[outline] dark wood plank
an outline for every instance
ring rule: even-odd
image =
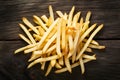
[[[120,0],[91,0],[79,0],[81,1],[73,0],[68,0],[64,1],[60,0],[27,0],[23,1],[17,0],[5,0],[7,1],[1,0],[0,3],[0,40],[9,40],[18,39],[20,38],[16,35],[19,33],[22,33],[21,29],[18,27],[18,23],[21,23],[21,19],[22,17],[26,17],[31,20],[32,20],[32,15],[34,15],[35,14],[40,16],[44,14],[48,15],[48,5],[53,5],[54,10],[60,10],[64,12],[68,12],[74,4],[76,7],[76,11],[82,11],[82,16],[86,16],[85,15],[87,11],[92,11],[92,15],[93,14],[91,19],[91,23],[96,23],[101,24],[102,22],[105,26],[103,30],[97,35],[96,39],[120,39],[120,33],[119,35],[120,30],[120,26],[119,28],[120,22]]]
[[[90,62],[85,65],[86,69],[86,71],[84,75],[81,75],[80,71],[81,72],[79,67],[77,67],[73,69],[73,73],[71,74],[67,72],[60,74],[55,74],[52,72],[48,77],[44,77],[44,73],[46,72],[40,70],[40,65],[36,65],[33,67],[29,69],[26,69],[27,65],[28,65],[27,60],[28,60],[30,56],[29,54],[27,55],[22,54],[23,52],[20,54],[15,55],[13,54],[16,49],[25,45],[26,44],[22,41],[0,41],[0,75],[4,78],[5,77],[9,78],[5,80],[120,80],[120,53],[120,40],[98,40],[101,45],[105,45],[106,47],[106,49],[102,51],[100,50],[95,50],[95,52],[97,55],[97,60],[95,61]],[[1,79],[3,80],[5,79]]]

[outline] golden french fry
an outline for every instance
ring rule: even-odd
[[[37,34],[39,34],[38,30],[28,21],[24,16],[22,19],[25,24],[30,28]],[[20,26],[24,26],[22,25],[20,24]]]
[[[19,34],[19,35],[21,38],[22,39],[29,44],[32,44],[30,40],[26,38],[23,34]]]

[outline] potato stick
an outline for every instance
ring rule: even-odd
[[[58,16],[62,18],[63,17],[63,13],[61,11],[57,11],[55,12],[59,15]]]
[[[27,29],[23,24],[19,24],[20,26],[24,31],[32,43],[35,44],[36,43],[32,36]]]
[[[38,50],[40,51],[34,51],[32,54],[31,58],[28,60],[29,62],[34,60],[38,58],[42,55],[42,51]]]
[[[65,21],[66,20],[67,22],[67,18],[68,16],[66,12],[63,17]]]
[[[86,59],[89,59],[96,60],[96,59],[95,55],[89,56],[91,55],[83,54],[82,57]]]
[[[50,63],[52,67],[54,67],[56,63],[56,60],[54,59],[55,60],[51,60]]]
[[[66,49],[65,48],[65,44],[67,43],[65,43],[66,31],[66,22],[63,18],[62,21],[61,25],[62,23],[61,28],[62,38],[61,36],[62,39],[62,43],[61,41],[62,45],[62,50]]]
[[[80,57],[79,62],[81,69],[82,75],[85,71],[85,69],[84,64],[82,58],[81,59]]]
[[[31,44],[27,46],[20,48],[15,51],[15,54],[25,50],[26,49],[31,48],[39,44],[36,44],[38,43],[34,44]]]
[[[80,12],[78,12],[74,17],[72,22],[72,26],[75,27],[76,27],[76,25],[80,16]]]
[[[97,45],[98,47],[99,43],[97,41],[93,40],[92,39],[91,44]],[[85,42],[88,40],[86,39],[82,40]]]
[[[47,53],[51,52],[56,49],[56,44],[52,46],[45,52]]]
[[[29,32],[34,30],[30,29],[32,28],[28,29]],[[36,30],[39,26],[35,26]]]
[[[54,40],[55,40],[57,36],[56,32],[52,37],[50,40],[49,38],[49,40],[45,45],[42,51],[44,52],[42,53],[45,53],[51,44],[51,42],[52,44]]]
[[[52,21],[50,16],[46,25],[49,27],[53,22]]]
[[[80,53],[78,53],[76,60],[78,60],[84,52],[89,45],[94,36],[102,29],[103,25],[103,24],[99,26],[98,27],[90,36],[88,40],[85,44],[83,48],[81,49]]]
[[[61,65],[64,65],[63,57],[62,57],[58,59],[58,63]]]
[[[40,26],[39,25],[38,29],[40,33],[41,36],[43,36],[45,32],[45,30]]]
[[[75,11],[75,6],[73,6],[69,14],[68,19],[67,25],[68,24],[67,26],[71,26],[71,22],[73,17],[74,9]]]
[[[22,34],[19,34],[19,35],[21,38],[22,39],[29,44],[32,44],[31,41]]]
[[[49,12],[51,19],[52,22],[54,22],[54,15],[53,10],[51,4],[49,7]]]
[[[82,32],[85,32],[88,28],[88,26],[90,22],[88,21],[84,23],[82,30]]]
[[[69,58],[67,58],[67,55],[64,56],[65,64],[69,72],[71,73],[72,71],[70,63]]]
[[[78,33],[77,31],[74,39],[74,49],[75,49],[73,53],[72,59],[72,63],[74,63],[76,58],[77,46],[78,48],[79,43],[79,39],[81,35],[81,32],[83,24],[83,18],[81,18],[80,21],[79,27],[77,24],[78,31],[77,29]]]
[[[49,64],[48,68],[45,74],[46,77],[50,72],[52,70],[52,66]]]
[[[46,69],[45,68],[45,66],[46,62],[42,62],[41,69],[42,70]]]
[[[44,16],[41,16],[41,18],[46,24],[48,21],[48,19],[46,15],[42,15]]]
[[[39,34],[39,31],[26,19],[28,18],[23,17],[22,19],[25,24],[30,28],[37,34]]]
[[[92,52],[92,49],[90,48],[88,48],[84,51],[88,52]]]
[[[91,14],[91,12],[89,11],[86,16],[85,22],[89,21]]]
[[[56,62],[55,67],[59,69],[62,68],[60,64]]]
[[[56,26],[55,26],[53,30],[52,29],[51,34],[50,32],[47,38],[50,39],[56,32],[57,31]]]
[[[61,23],[61,19],[58,24],[57,34],[56,43],[56,51],[59,57],[61,57],[62,56],[60,44],[60,39],[61,29],[61,25],[60,21]]]
[[[25,50],[24,51],[25,54],[29,53],[38,49],[38,47],[36,46]]]
[[[98,46],[100,45],[96,46],[98,45],[89,44],[89,46],[88,47],[96,49],[104,49],[106,47],[104,46]]]
[[[33,16],[35,21],[37,21],[40,26],[41,26],[46,32],[48,28],[46,26],[43,22],[38,16],[34,15]]]
[[[60,73],[64,72],[68,70],[66,66],[65,68],[60,69],[55,71],[55,73]],[[74,63],[71,65],[71,69],[72,68],[79,66],[81,64],[78,62]],[[84,58],[83,63],[86,63],[92,60],[89,59],[85,59]]]
[[[69,45],[69,51],[68,58],[73,54],[74,46],[73,40],[71,35],[68,36],[69,41],[68,39]]]
[[[48,61],[55,59],[58,59],[60,57],[58,55],[54,55],[52,56],[43,58],[39,58],[29,64],[28,67],[29,68],[38,63]]]
[[[81,37],[80,36],[79,43],[78,43],[79,45],[81,41],[82,42],[85,38],[96,26],[96,24],[94,24],[89,28],[87,29]]]

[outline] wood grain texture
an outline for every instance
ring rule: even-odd
[[[54,74],[54,72],[51,72],[49,76],[47,77],[44,76],[45,71],[41,71],[40,68],[40,64],[36,65],[29,69],[26,68],[28,64],[27,62],[28,58],[29,60],[30,54],[26,55],[24,55],[22,51],[20,54],[15,55],[13,54],[16,49],[25,45],[26,44],[22,41],[0,41],[0,72],[0,76],[3,75],[2,77],[6,77],[10,79],[9,80],[119,80],[120,78],[120,59],[119,55],[120,49],[120,40],[98,40],[98,42],[102,45],[104,44],[106,47],[106,49],[102,51],[100,50],[94,50],[97,55],[97,59],[96,61],[92,61],[88,63],[85,65],[86,69],[86,71],[84,75],[81,75],[81,72],[79,67],[77,67],[73,69],[73,73],[71,74],[67,72],[60,74]],[[9,79],[5,79],[7,80]]]
[[[91,20],[91,24],[93,23],[104,24],[104,27],[102,31],[97,35],[96,39],[120,39],[120,33],[119,35],[120,29],[120,9],[120,0],[114,0],[116,1],[110,0],[82,0],[78,1],[72,0],[37,0],[26,0],[22,1],[18,0],[9,0],[3,1],[1,0],[0,3],[0,36],[0,40],[15,40],[20,38],[17,35],[17,34],[22,32],[18,25],[18,23],[19,23],[23,22],[21,20],[22,17],[26,17],[31,20],[32,20],[32,16],[35,14],[39,16],[43,15],[44,14],[48,15],[48,7],[49,5],[53,5],[54,10],[60,10],[64,12],[66,12],[70,11],[71,8],[74,4],[76,7],[76,12],[78,11],[82,11],[82,16],[86,17],[85,16],[87,12],[88,11],[92,11],[92,15],[93,13]]]
[[[0,0],[0,80],[120,80],[120,0]],[[96,50],[94,50],[97,55],[97,60],[95,61],[90,62],[85,65],[86,67],[86,71],[84,75],[81,75],[79,66],[73,69],[73,73],[71,74],[67,72],[60,74],[54,74],[54,72],[50,72],[52,73],[47,77],[44,76],[45,71],[41,71],[40,69],[40,65],[38,64],[33,67],[29,69],[26,69],[26,68],[28,64],[27,60],[29,59],[30,55],[30,54],[25,55],[23,54],[19,54],[15,55],[13,54],[16,49],[21,47],[27,44],[23,42],[18,36],[19,33],[23,33],[23,32],[18,25],[18,23],[22,23],[21,18],[23,17],[27,17],[32,23],[32,17],[34,14],[40,16],[44,14],[49,15],[48,12],[48,5],[52,5],[54,9],[54,13],[56,9],[57,10],[60,10],[64,12],[69,12],[72,6],[75,5],[76,7],[76,12],[78,11],[82,11],[82,15],[84,18],[88,10],[92,12],[91,23],[96,23],[100,24],[102,23],[104,24],[104,28],[99,32],[95,38],[96,39],[102,44],[106,46],[106,49],[102,51]]]

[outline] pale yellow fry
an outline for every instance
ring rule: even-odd
[[[92,49],[90,48],[88,48],[84,51],[88,52],[92,52]]]
[[[39,31],[26,19],[28,18],[23,17],[22,19],[25,24],[30,28],[37,34],[39,34]]]
[[[84,23],[82,30],[83,34],[88,28],[88,26],[90,22],[88,21]]]
[[[96,49],[104,49],[106,47],[104,46],[99,46],[101,45],[96,46],[98,45],[89,44],[89,46],[88,47]]]
[[[52,22],[54,22],[54,15],[53,10],[51,4],[49,7],[49,12],[51,19]]]
[[[65,64],[69,72],[71,73],[72,71],[70,63],[69,58],[68,59],[66,55],[64,56]]]
[[[56,62],[55,67],[59,69],[62,68],[60,64]]]
[[[92,56],[85,54],[83,54],[82,57],[86,59],[89,59],[96,60],[96,56],[95,58],[96,55],[92,55]]]
[[[44,16],[41,16],[41,18],[46,24],[48,21],[48,19],[46,15],[42,15]]]
[[[45,52],[47,53],[51,52],[56,49],[56,44],[52,46]]]
[[[34,30],[30,29],[32,28],[28,29],[29,32]],[[35,26],[35,27],[37,30],[39,26]]]
[[[62,50],[66,49],[65,48],[65,46],[66,42],[65,44],[66,40],[65,42],[66,38],[65,40],[66,36],[66,23],[65,19],[62,18],[62,21],[61,25],[62,23],[61,28],[62,38],[61,36],[62,40],[62,43],[61,41],[62,45]]]
[[[68,70],[66,66],[65,68],[60,69],[55,71],[55,73],[60,73],[64,72]],[[80,65],[79,61],[77,62],[72,64],[71,67],[72,68],[76,67]],[[85,59],[84,58],[83,63],[86,63],[92,60],[89,59]]]
[[[41,69],[42,70],[46,69],[45,68],[45,66],[46,62],[42,62]]]
[[[91,12],[89,11],[86,16],[85,22],[89,21],[91,14]]]
[[[79,12],[73,17],[72,26],[75,27],[76,27],[76,25],[78,21],[80,16],[80,12]]]
[[[58,16],[62,18],[63,17],[63,13],[61,11],[57,11],[55,12],[59,15]]]
[[[54,59],[50,61],[51,66],[54,67],[56,63],[56,60]]]
[[[81,49],[80,53],[78,53],[76,60],[78,60],[84,52],[89,45],[94,36],[102,29],[103,25],[103,24],[99,26],[98,27],[90,36],[88,40],[85,44],[83,48]]]
[[[47,31],[48,28],[46,26],[43,22],[38,16],[34,15],[33,16],[34,20],[38,22],[38,23],[43,29]]]
[[[20,26],[24,31],[32,43],[35,44],[36,42],[30,33],[27,29],[23,24],[19,24]]]
[[[81,69],[82,75],[85,71],[85,69],[84,64],[82,58],[81,59],[80,57],[79,62]]]
[[[67,22],[67,17],[68,17],[67,13],[64,13],[63,19],[64,18]]]
[[[33,47],[39,44],[36,43],[35,44],[31,44],[27,46],[20,48],[16,50],[15,49],[15,54],[25,50]]]
[[[62,56],[60,44],[60,40],[61,28],[61,18],[58,24],[57,34],[56,43],[56,51],[59,57],[60,56],[61,57]]]
[[[87,29],[81,37],[80,36],[79,43],[78,43],[79,45],[81,41],[82,42],[85,38],[96,26],[96,24],[94,24],[89,28]]]
[[[42,51],[38,50],[40,51],[34,51],[32,54],[31,58],[28,60],[29,62],[34,60],[38,58],[42,55]]]
[[[58,26],[55,26],[51,32],[51,34],[50,32],[47,38],[49,39],[56,33],[57,29],[56,27]]]
[[[58,59],[58,62],[60,65],[64,65],[64,62],[63,57],[62,57]]]
[[[22,39],[29,44],[32,44],[31,41],[22,34],[19,34],[19,35],[21,38]]]
[[[38,49],[38,47],[36,46],[25,50],[24,51],[25,54],[29,53]]]
[[[75,8],[75,7],[74,5],[69,13],[67,25],[68,23],[68,26],[71,26],[72,22],[71,24],[73,16],[73,15]]]
[[[46,77],[50,72],[52,70],[52,66],[49,64],[48,68],[45,74]]]
[[[38,29],[41,36],[43,36],[45,32],[45,30],[40,26],[39,25]]]
[[[93,40],[92,39],[91,44],[97,45],[98,47],[99,43],[97,41]],[[88,40],[86,39],[82,40],[85,42]]]
[[[73,39],[71,35],[68,36],[69,47],[69,51],[68,58],[72,55],[74,51],[73,52],[74,48],[74,44]]]
[[[43,58],[39,58],[29,64],[28,67],[29,68],[38,63],[48,61],[55,59],[58,59],[60,57],[58,55],[54,55],[52,56],[51,56]]]
[[[56,38],[57,36],[56,32],[52,37],[50,40],[49,38],[49,40],[45,45],[43,49],[43,53],[45,53],[49,47],[53,42]]]
[[[74,63],[76,59],[76,54],[77,48],[79,44],[79,39],[81,35],[81,32],[83,24],[83,17],[82,19],[81,17],[79,26],[77,26],[77,29],[78,33],[77,31],[74,39],[74,50],[72,58],[72,63]]]

